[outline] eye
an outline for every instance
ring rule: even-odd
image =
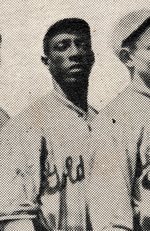
[[[89,46],[90,48],[90,46],[88,42],[84,40],[76,40],[76,46],[80,48],[87,49]]]
[[[53,49],[57,51],[63,51],[67,50],[67,49],[69,46],[69,42],[67,41],[63,41],[59,42],[55,44],[54,43]]]

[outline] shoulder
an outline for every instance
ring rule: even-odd
[[[97,123],[101,123],[100,124],[105,122],[114,124],[117,120],[118,123],[124,123],[125,121],[127,122],[130,117],[133,117],[136,112],[137,108],[136,106],[135,108],[136,98],[137,97],[135,94],[132,90],[131,85],[129,85],[120,93],[105,107],[101,109],[97,118],[95,121],[96,125]]]
[[[10,118],[8,114],[1,108],[0,109],[0,130],[9,119]]]
[[[27,126],[42,127],[42,125],[47,118],[47,116],[53,117],[55,105],[56,105],[55,100],[53,94],[50,93],[41,97],[36,100],[15,117],[12,121],[13,123],[17,123],[20,126],[26,125]]]
[[[94,120],[93,124],[94,136],[97,137],[105,136],[106,137],[122,136],[122,133],[125,128],[129,125],[130,125],[130,120],[129,118],[131,113],[132,116],[131,109],[131,101],[129,100],[131,96],[130,87],[131,86],[127,86],[127,88],[119,94],[118,94],[116,98],[115,98],[105,107],[100,110],[99,113]]]
[[[104,108],[100,110],[99,114],[94,121],[94,131],[97,137],[101,136],[100,137],[105,135],[105,137],[112,137],[113,139],[113,144],[115,140],[117,140],[121,143],[124,138],[123,142],[128,142],[129,143],[134,140],[136,141],[140,135],[140,133],[143,127],[148,126],[149,121],[147,121],[148,116],[147,109],[145,111],[144,106],[144,102],[142,105],[141,101],[142,102],[139,94],[134,91],[129,86],[122,92]],[[135,143],[137,142],[133,142],[131,143]]]
[[[3,161],[3,163],[7,162],[11,165],[12,159],[17,161],[14,163],[14,167],[21,165],[22,166],[26,165],[25,164],[25,159],[29,159],[32,154],[34,159],[38,152],[39,154],[40,144],[41,138],[43,134],[42,131],[42,126],[40,122],[41,117],[39,116],[39,112],[36,107],[34,109],[34,105],[35,104],[31,105],[27,108],[17,115],[9,119],[9,120],[3,128],[2,128],[0,136],[0,150]],[[22,160],[22,164],[18,159],[16,158],[20,158]],[[8,162],[8,157],[10,159]],[[34,151],[35,153],[33,156]]]
[[[55,118],[55,100],[52,94],[50,92],[50,94],[43,96],[35,101],[17,115],[11,118],[7,123],[2,129],[1,134],[1,139],[6,140],[4,141],[9,140],[10,143],[14,142],[13,141],[17,142],[17,140],[25,139],[26,138],[38,136],[39,138],[43,132],[45,128],[45,127],[49,126],[49,127],[53,125],[52,120],[56,119]]]
[[[1,138],[8,137],[13,140],[13,137],[15,137],[27,132],[33,128],[38,130],[39,129],[42,127],[41,121],[42,121],[45,111],[44,105],[45,101],[45,97],[42,97],[31,104],[14,117],[10,118],[6,125],[2,128],[1,134]]]

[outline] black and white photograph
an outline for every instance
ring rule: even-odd
[[[46,0],[42,1],[32,0],[22,0],[18,1],[2,0],[0,10],[1,14],[0,27],[0,231],[150,231],[150,88],[150,0],[97,0],[93,1],[83,0]]]

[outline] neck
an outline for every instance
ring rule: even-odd
[[[72,83],[59,84],[59,88],[60,87],[67,98],[69,100],[75,105],[80,108],[86,112],[87,112],[88,108],[87,98],[88,92],[88,81],[83,80],[85,81],[84,82]],[[56,85],[54,84],[55,89],[56,89]]]
[[[65,86],[65,87],[64,91],[68,99],[74,104],[78,107],[85,111],[86,112],[87,112],[88,106],[87,102],[88,86],[85,86],[85,84],[82,85],[81,83],[78,85],[74,84],[76,85],[69,87],[71,86]]]

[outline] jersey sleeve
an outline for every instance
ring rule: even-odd
[[[36,213],[39,206],[36,199],[38,192],[39,182],[38,167],[38,156],[39,148],[37,144],[38,142],[34,133],[31,128],[29,129],[24,128],[24,125],[20,126],[21,122],[15,121],[8,123],[1,133],[0,140],[0,220],[2,221],[6,220],[21,219],[32,218],[36,217]]]

